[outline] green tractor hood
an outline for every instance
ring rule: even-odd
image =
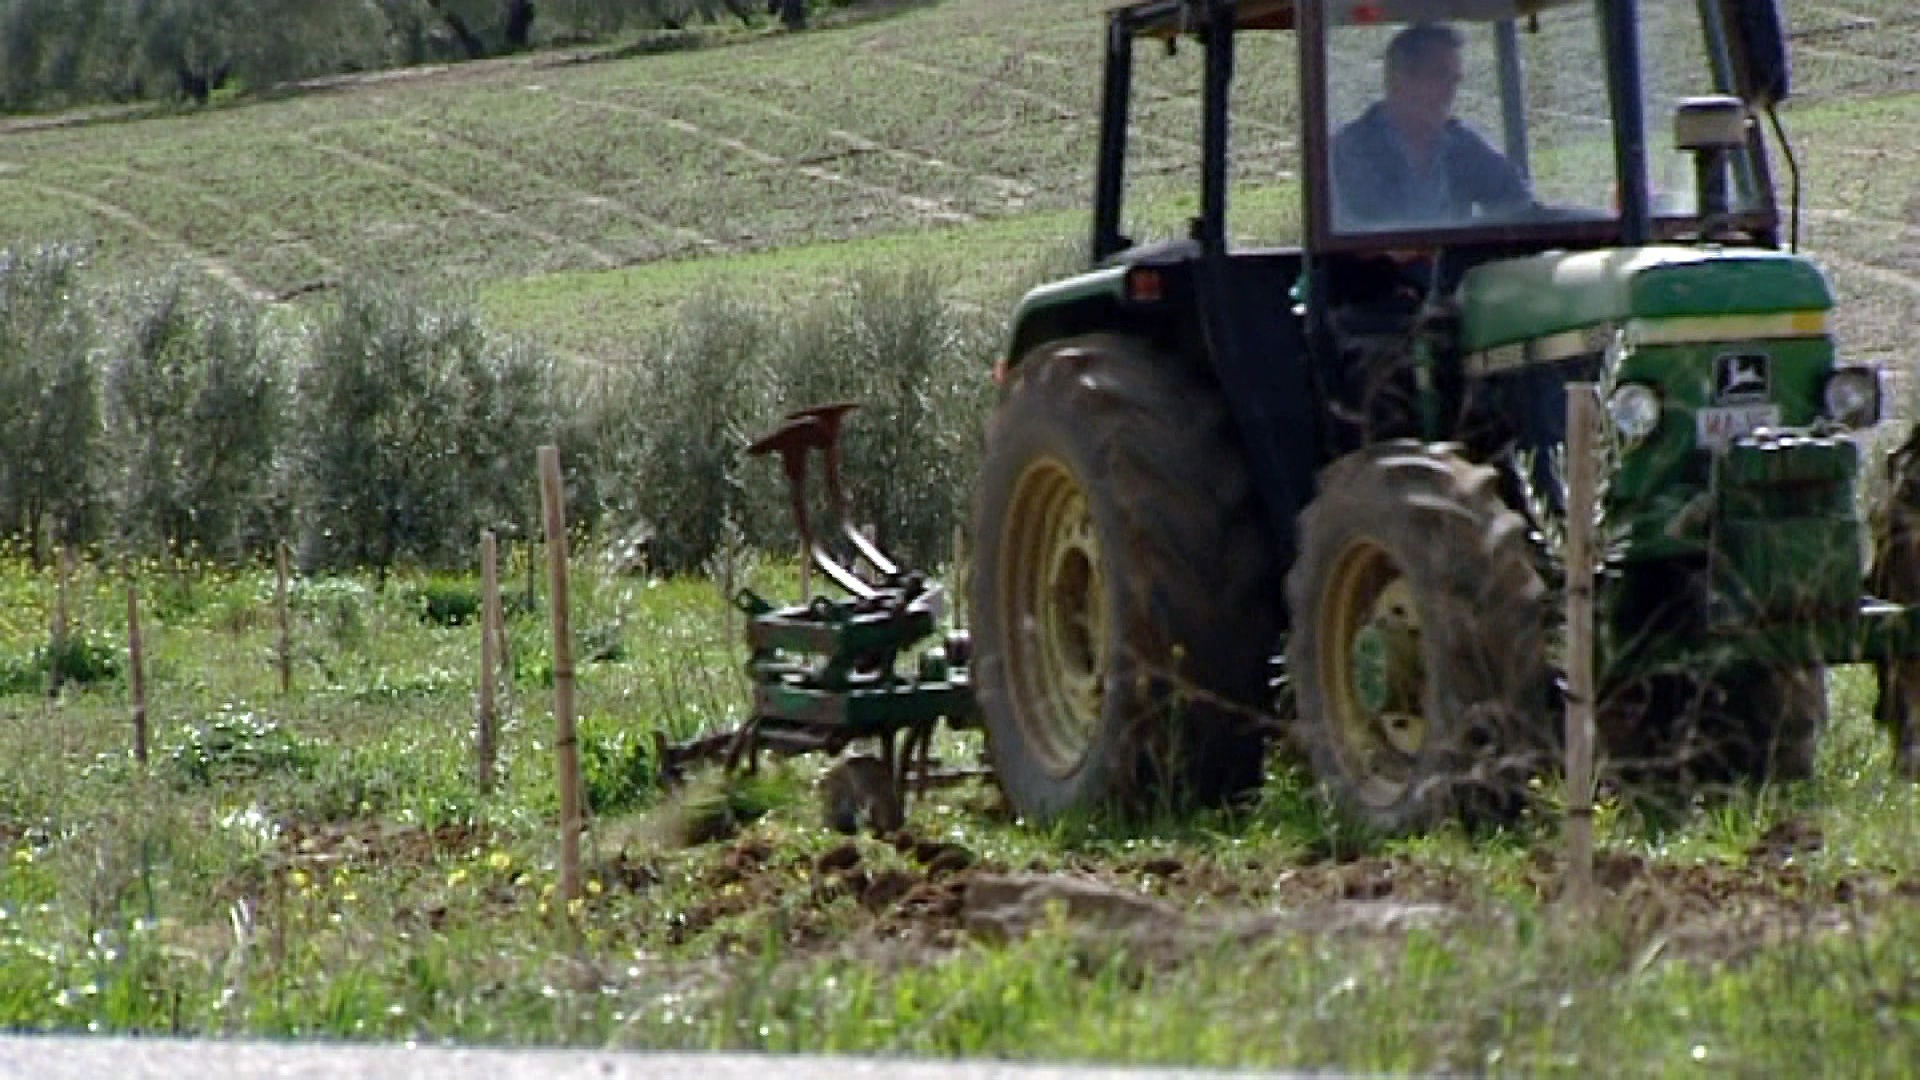
[[[1462,285],[1462,345],[1470,353],[1561,334],[1588,332],[1623,325],[1629,320],[1661,320],[1808,313],[1808,330],[1816,334],[1825,323],[1809,314],[1830,310],[1834,298],[1825,276],[1807,258],[1766,250],[1654,246],[1574,252],[1552,252],[1482,265],[1469,271]]]

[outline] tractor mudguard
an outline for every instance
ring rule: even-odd
[[[1009,343],[997,366],[1001,380],[1035,348],[1047,342],[1094,332],[1166,333],[1191,324],[1189,303],[1178,302],[1192,294],[1185,286],[1189,266],[1199,255],[1199,246],[1187,239],[1134,247],[1110,257],[1088,271],[1033,288],[1023,296],[1012,315]]]
[[[1125,267],[1105,267],[1037,287],[1022,297],[1011,319],[1011,331],[1007,348],[996,364],[995,382],[1005,385],[1007,375],[1033,350],[1044,343],[1117,326],[1125,300]]]
[[[999,381],[1037,347],[1051,340],[1099,331],[1138,336],[1200,361],[1216,380],[1229,406],[1250,476],[1273,539],[1277,563],[1282,572],[1293,561],[1295,518],[1314,493],[1314,476],[1323,459],[1319,399],[1302,322],[1293,312],[1293,294],[1304,264],[1298,249],[1253,250],[1209,257],[1190,239],[1121,252],[1099,268],[1028,292],[1016,310],[1008,350],[999,363]]]

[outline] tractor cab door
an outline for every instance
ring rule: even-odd
[[[1323,462],[1319,389],[1306,339],[1306,325],[1296,299],[1305,269],[1304,252],[1298,248],[1235,249],[1230,242],[1226,215],[1230,172],[1229,134],[1240,36],[1227,26],[1224,32],[1204,34],[1200,215],[1191,223],[1195,253],[1191,261],[1198,331],[1234,418],[1250,474],[1266,513],[1277,566],[1291,566],[1295,553],[1294,521],[1313,495],[1314,474]],[[1229,23],[1233,5],[1213,0],[1210,15],[1217,27]]]

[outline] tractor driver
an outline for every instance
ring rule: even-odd
[[[1337,133],[1332,142],[1332,172],[1337,226],[1345,231],[1462,223],[1475,213],[1525,207],[1533,201],[1527,182],[1506,158],[1452,114],[1455,95],[1463,77],[1461,34],[1449,25],[1420,22],[1393,36],[1384,55],[1384,97]]]
[[[1452,114],[1456,92],[1463,79],[1462,34],[1446,24],[1422,23],[1404,28],[1391,39],[1384,57],[1385,95],[1332,139],[1332,174],[1336,229],[1362,232],[1463,224],[1475,215],[1528,209],[1535,205],[1529,183],[1505,156]],[[1515,445],[1535,452],[1532,482],[1557,506],[1559,487],[1554,480],[1550,448],[1564,441],[1564,375],[1555,368],[1541,366],[1495,380],[1517,425]],[[1406,301],[1435,287],[1448,288],[1453,282],[1433,280],[1432,251],[1393,251],[1380,253],[1398,268],[1390,288]]]

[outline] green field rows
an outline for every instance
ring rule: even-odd
[[[482,64],[287,99],[141,121],[0,135],[0,237],[94,239],[104,269],[149,274],[183,261],[220,267],[244,289],[275,296],[370,272],[446,284],[496,283],[707,254],[782,248],[1069,210],[1084,204],[1091,181],[1102,2],[1019,4],[947,1],[845,29],[683,53],[581,64],[549,56]],[[1920,23],[1902,5],[1882,2],[1796,11],[1802,94],[1815,101],[1919,88]],[[1134,134],[1138,194],[1153,199],[1192,190],[1199,52],[1189,47],[1175,57],[1144,56]],[[1242,49],[1236,119],[1235,181],[1250,188],[1271,184],[1294,172],[1290,121],[1298,89],[1281,40],[1250,39]],[[1815,203],[1887,221],[1906,221],[1911,191],[1893,191],[1865,153],[1903,154],[1913,110],[1889,105],[1889,114],[1809,149]],[[1830,218],[1823,235],[1850,240]],[[1910,273],[1910,244],[1893,265]]]

